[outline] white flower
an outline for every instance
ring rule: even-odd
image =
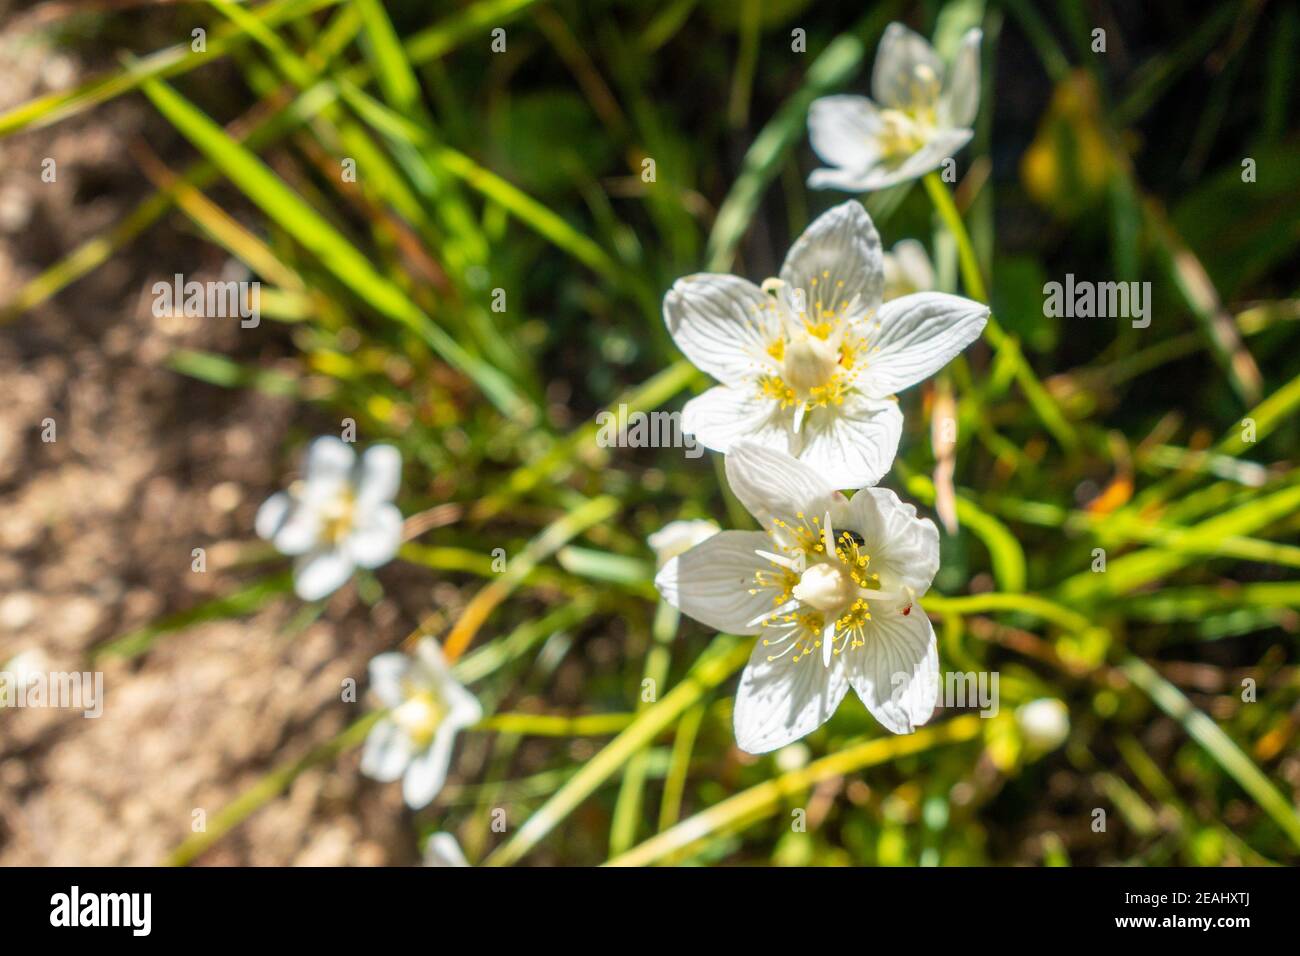
[[[934,268],[924,246],[916,239],[904,239],[895,244],[892,251],[884,252],[884,300],[889,301],[912,293],[933,291],[937,284]]]
[[[682,427],[715,451],[726,452],[738,441],[749,440],[786,452],[817,469],[831,486],[852,489],[877,482],[891,466],[901,437],[902,417],[893,394],[934,374],[980,334],[990,310],[968,299],[934,292],[906,296],[882,305],[884,269],[880,239],[864,207],[851,199],[818,217],[791,248],[777,279],[768,279],[761,289],[743,278],[702,273],[678,280],[664,299],[665,320],[678,347],[694,364],[723,383],[686,403]]]
[[[425,845],[423,860],[425,866],[432,867],[470,867],[460,846],[454,835],[446,832],[437,832],[430,836]]]
[[[1016,712],[1016,719],[1031,750],[1039,754],[1050,752],[1062,744],[1069,735],[1070,725],[1068,710],[1063,702],[1054,698],[1040,698],[1020,706]]]
[[[0,709],[13,705],[26,694],[34,682],[33,678],[40,679],[52,671],[51,661],[42,649],[34,647],[21,651],[0,667]]]
[[[670,559],[690,549],[720,531],[719,526],[713,521],[706,519],[680,520],[671,522],[647,538],[647,544],[655,553],[658,568]]]
[[[736,741],[745,752],[766,753],[805,736],[829,719],[851,685],[878,722],[894,733],[908,733],[931,718],[939,688],[937,647],[932,625],[916,600],[926,592],[939,566],[938,529],[888,489],[864,488],[848,500],[815,470],[780,452],[743,442],[726,457],[727,478],[738,498],[763,526],[762,532],[724,531],[664,565],[655,582],[665,600],[708,626],[736,634],[761,635],[739,684],[734,713]]]
[[[349,579],[355,567],[376,568],[391,560],[401,543],[402,515],[393,502],[401,481],[401,454],[393,445],[372,445],[358,462],[351,446],[336,437],[326,436],[314,439],[306,454],[305,477],[285,491],[274,494],[263,503],[254,519],[257,534],[273,543],[281,553],[296,557],[294,570],[295,590],[301,599],[309,601],[326,597]]]
[[[371,690],[388,712],[370,731],[363,750],[361,772],[385,783],[402,777],[404,801],[414,810],[426,806],[442,789],[450,763],[455,736],[460,729],[477,723],[482,717],[482,709],[476,698],[454,679],[437,642],[427,636],[419,641],[413,656],[395,652],[378,655],[369,662]]]
[[[928,41],[899,23],[890,23],[881,39],[872,76],[873,100],[862,96],[838,95],[818,99],[811,105],[808,122],[811,145],[819,157],[831,167],[814,171],[807,180],[811,188],[832,188],[852,192],[875,191],[919,177],[942,164],[970,140],[979,102],[979,59],[981,32],[974,28],[965,35],[951,68],[946,70]]]

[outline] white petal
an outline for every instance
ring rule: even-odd
[[[349,479],[355,462],[355,452],[349,444],[334,436],[322,436],[314,439],[307,451],[305,463],[305,472],[308,482],[322,481],[327,482],[341,481]]]
[[[272,542],[279,552],[286,555],[296,556],[306,554],[315,548],[320,536],[321,524],[318,512],[300,501],[294,501],[273,536]]]
[[[255,531],[259,536],[270,540],[281,554],[300,555],[312,550],[319,536],[320,524],[316,511],[284,492],[273,494],[261,505],[255,518]]]
[[[799,450],[799,461],[812,470],[831,486],[837,488],[858,488],[878,482],[893,464],[901,437],[903,417],[896,401],[871,397],[852,391],[841,405],[815,409],[807,417],[801,432],[802,445]]]
[[[737,744],[744,751],[756,754],[771,752],[805,736],[828,720],[844,697],[849,685],[842,655],[833,658],[829,667],[823,665],[820,654],[808,656],[795,663],[788,654],[769,662],[774,649],[764,646],[761,638],[756,645],[738,686],[734,709],[734,727]]]
[[[980,86],[980,47],[983,33],[978,29],[971,29],[965,35],[944,84],[939,103],[938,118],[942,125],[957,128],[967,128],[972,126],[978,111]]]
[[[750,622],[773,609],[773,594],[769,589],[750,594],[755,587],[755,571],[769,566],[755,551],[772,546],[769,537],[763,532],[723,531],[668,561],[655,577],[655,585],[666,602],[696,620],[720,631],[737,634],[757,634],[762,626]]]
[[[438,641],[426,635],[418,641],[414,649],[415,672],[419,681],[424,685],[430,687],[437,686],[450,677],[451,671]]]
[[[669,559],[683,553],[696,545],[718,533],[720,529],[716,523],[707,519],[677,520],[669,523],[656,532],[647,537],[647,544],[656,555],[657,565],[661,567]]]
[[[303,601],[313,601],[326,597],[347,581],[354,570],[354,563],[349,555],[341,549],[323,549],[311,552],[299,558],[295,564],[294,572],[295,592]]]
[[[863,488],[853,496],[845,513],[848,526],[863,537],[863,550],[870,555],[869,572],[881,575],[881,589],[892,590],[905,586],[913,589],[919,597],[928,590],[939,568],[940,542],[938,529],[931,520],[918,517],[914,506],[901,500],[892,490],[881,488]]]
[[[763,525],[770,528],[774,518],[789,521],[800,513],[819,517],[836,506],[839,499],[832,485],[818,471],[783,452],[747,442],[736,445],[725,458],[725,470],[729,486],[747,510]]]
[[[259,508],[254,520],[254,529],[258,536],[264,539],[271,540],[281,526],[288,515],[292,502],[290,496],[284,492],[277,492],[269,497]]]
[[[359,476],[357,480],[357,498],[359,504],[377,504],[391,502],[395,497],[400,487],[402,462],[400,451],[394,446],[386,444],[380,444],[370,447],[362,456]]]
[[[859,310],[865,311],[876,307],[881,301],[884,277],[883,254],[880,238],[865,208],[857,200],[850,200],[828,210],[811,223],[787,254],[779,276],[787,285],[787,290],[804,289],[809,316],[816,319],[818,304],[839,314],[856,296]]]
[[[458,842],[452,834],[444,832],[440,832],[431,835],[426,842],[423,857],[424,866],[435,867],[468,867],[469,865]]]
[[[936,279],[933,267],[924,246],[916,239],[906,239],[896,243],[891,252],[885,253],[885,288],[884,297],[886,301],[916,292],[933,291],[936,285]]]
[[[391,782],[402,776],[411,758],[410,740],[391,720],[380,720],[370,731],[365,741],[361,763],[361,772],[370,778],[384,782]]]
[[[821,168],[813,171],[808,177],[807,184],[811,189],[835,189],[846,192],[859,193],[871,191],[878,188],[872,184],[881,175],[870,171],[845,168]]]
[[[781,410],[777,401],[759,394],[754,385],[747,383],[737,386],[719,385],[688,401],[682,411],[682,429],[708,448],[725,454],[737,442],[749,440],[780,449],[788,449],[790,440],[789,414]]]
[[[943,79],[943,64],[929,42],[918,34],[898,22],[888,24],[878,49],[872,73],[872,93],[875,101],[885,107],[905,108],[920,104],[914,102],[918,65],[928,69],[937,82]]]
[[[953,157],[973,136],[971,129],[945,129],[937,132],[919,149],[900,161],[896,159],[878,164],[864,172],[855,175],[854,180],[860,191],[866,192],[879,190],[913,180],[940,166],[949,158]]]
[[[441,790],[445,782],[450,763],[456,729],[444,724],[437,733],[428,749],[412,759],[403,777],[403,798],[410,809],[418,810],[429,804]]]
[[[677,280],[664,299],[665,322],[677,346],[692,363],[725,384],[741,384],[752,379],[767,348],[779,332],[779,320],[770,297],[752,283],[736,276],[712,274],[695,274]]]
[[[850,170],[864,170],[875,162],[879,155],[877,144],[881,122],[878,107],[867,97],[848,95],[836,95],[817,99],[810,106],[808,120],[810,144],[817,155],[829,165]]]
[[[370,660],[368,668],[369,673],[370,689],[385,707],[395,707],[401,704],[404,698],[402,682],[411,667],[411,659],[406,655],[395,651],[378,655]]]
[[[397,507],[391,504],[382,504],[363,511],[358,503],[357,522],[346,541],[347,551],[357,565],[366,568],[377,568],[393,558],[401,544],[403,518]]]
[[[875,319],[880,329],[869,336],[871,354],[861,384],[867,393],[879,398],[895,393],[921,381],[938,371],[980,335],[989,317],[989,307],[969,299],[938,292],[927,292],[904,296],[886,303],[879,310]]]
[[[440,682],[440,694],[450,709],[445,719],[448,725],[456,729],[468,727],[479,722],[483,716],[482,705],[474,695],[455,679],[449,669]]]
[[[932,626],[919,604],[914,604],[909,615],[895,609],[873,616],[865,638],[865,646],[846,652],[850,679],[855,690],[868,709],[886,729],[899,734],[911,733],[931,717],[938,698],[939,680],[937,645]]]

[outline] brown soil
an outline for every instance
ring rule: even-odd
[[[246,357],[285,352],[283,329],[240,330],[237,320],[154,319],[147,292],[152,282],[178,271],[201,280],[219,277],[228,264],[175,213],[102,267],[0,330],[0,662],[38,648],[54,670],[85,670],[89,649],[125,631],[236,588],[249,574],[221,569],[235,542],[250,539],[253,511],[292,465],[282,454],[302,409],[281,399],[202,385],[170,371],[165,361],[176,344]],[[410,616],[387,600],[365,608],[348,587],[304,630],[286,631],[299,606],[284,599],[245,619],[208,624],[167,636],[136,660],[104,662],[105,710],[98,720],[57,709],[10,709],[0,713],[0,864],[155,864],[190,833],[195,808],[211,814],[268,770],[338,732],[359,710],[340,701],[341,681],[353,676],[364,686],[364,664],[375,651],[392,647],[412,625]],[[168,140],[161,124],[139,97],[127,97],[47,128],[0,140],[0,303],[9,302],[25,281],[125,215],[150,189],[127,149],[135,137]],[[329,767],[308,771],[280,798],[215,847],[202,862],[228,864],[376,864],[413,861],[415,844],[396,789],[360,779],[355,752]],[[77,59],[44,46],[28,32],[0,31],[0,110],[70,84],[90,70]],[[208,549],[208,572],[191,571],[191,548]],[[56,181],[40,179],[45,156],[56,161]],[[42,421],[54,419],[56,441],[41,441]]]

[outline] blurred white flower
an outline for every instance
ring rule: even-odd
[[[647,538],[648,545],[655,553],[658,568],[670,559],[686,551],[720,531],[719,526],[713,521],[706,519],[680,520],[671,522]]]
[[[423,859],[424,865],[430,867],[470,867],[460,846],[454,835],[446,832],[437,832],[430,836],[425,845]]]
[[[1039,754],[1049,752],[1060,746],[1068,737],[1070,730],[1069,712],[1065,704],[1057,698],[1040,698],[1020,706],[1016,712],[1016,719],[1030,748]]]
[[[880,239],[864,207],[851,199],[818,217],[791,248],[778,278],[765,281],[762,288],[740,277],[702,273],[679,279],[664,299],[665,320],[678,347],[694,364],[723,383],[686,403],[682,426],[709,448],[725,453],[738,441],[750,440],[786,453],[815,468],[832,487],[855,488],[878,482],[892,464],[902,432],[902,416],[893,394],[934,374],[979,335],[987,320],[988,308],[971,300],[935,292],[912,294],[883,304],[884,268]]]
[[[740,682],[733,713],[738,746],[752,754],[773,751],[807,735],[829,719],[851,685],[878,721],[893,733],[909,733],[931,717],[940,685],[934,629],[916,600],[926,592],[940,564],[938,529],[887,489],[865,488],[848,500],[814,469],[780,452],[742,442],[725,459],[727,478],[737,497],[762,525],[764,531],[724,531],[668,562],[655,579],[664,600],[708,626],[735,634],[761,634]]]
[[[878,190],[919,177],[942,164],[970,140],[979,102],[979,56],[982,33],[976,28],[967,32],[952,65],[947,71],[928,41],[897,22],[888,25],[877,52],[872,77],[873,99],[849,94],[820,98],[811,105],[808,122],[811,146],[829,168],[815,170],[808,179],[809,187],[861,192]]]
[[[31,647],[20,652],[0,666],[0,708],[11,706],[24,699],[35,677],[42,678],[51,672],[51,663],[45,652],[38,647]]]
[[[897,243],[890,252],[884,252],[884,300],[889,301],[912,293],[933,291],[937,284],[934,268],[924,246],[916,239],[904,239]]]
[[[50,661],[44,651],[38,647],[31,647],[20,652],[6,662],[0,670],[13,675],[18,680],[24,680],[31,674],[41,674],[48,673],[51,669]]]
[[[788,773],[801,769],[807,765],[811,758],[811,751],[806,745],[796,742],[780,749],[775,753],[774,757],[777,768],[784,773]]]
[[[394,652],[377,655],[369,664],[371,690],[388,711],[370,731],[363,750],[361,770],[366,775],[386,783],[402,778],[404,800],[413,810],[427,806],[442,789],[450,763],[456,732],[481,720],[482,710],[478,700],[454,678],[436,641],[425,636],[416,646],[413,656]]]
[[[391,560],[401,543],[402,515],[392,502],[401,484],[401,454],[394,446],[383,444],[370,447],[358,462],[351,446],[334,436],[316,438],[307,451],[304,478],[264,501],[255,518],[256,534],[271,541],[281,553],[295,557],[294,576],[296,594],[306,601],[324,598],[348,580],[355,567],[376,568]]]

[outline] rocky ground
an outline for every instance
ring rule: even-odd
[[[217,278],[228,263],[174,213],[109,261],[50,300],[0,327],[0,661],[36,650],[52,670],[85,670],[90,649],[163,613],[190,608],[249,579],[222,564],[250,536],[254,510],[292,465],[281,451],[301,409],[285,400],[202,385],[170,371],[165,360],[175,344],[247,356],[285,348],[281,329],[240,330],[237,320],[154,319],[147,291],[153,282],[178,270],[198,279]],[[276,601],[251,617],[208,624],[164,637],[141,658],[103,663],[106,709],[98,720],[56,708],[0,711],[0,864],[154,864],[190,833],[194,809],[216,810],[268,770],[338,732],[357,712],[338,699],[341,680],[361,676],[370,654],[393,645],[413,623],[387,600],[365,608],[347,588],[304,630],[290,601]],[[122,218],[150,190],[130,151],[133,140],[168,141],[163,126],[140,97],[126,97],[69,120],[0,141],[0,304],[9,303],[25,281]],[[304,773],[290,790],[204,857],[203,862],[230,864],[371,864],[412,861],[414,845],[397,790],[361,780],[355,752],[333,766]],[[0,17],[0,110],[70,84],[112,62],[49,49],[34,38],[20,19]],[[191,571],[193,547],[207,548],[208,572]],[[45,158],[55,159],[55,181],[41,180]],[[54,442],[41,440],[45,419],[54,420]]]

